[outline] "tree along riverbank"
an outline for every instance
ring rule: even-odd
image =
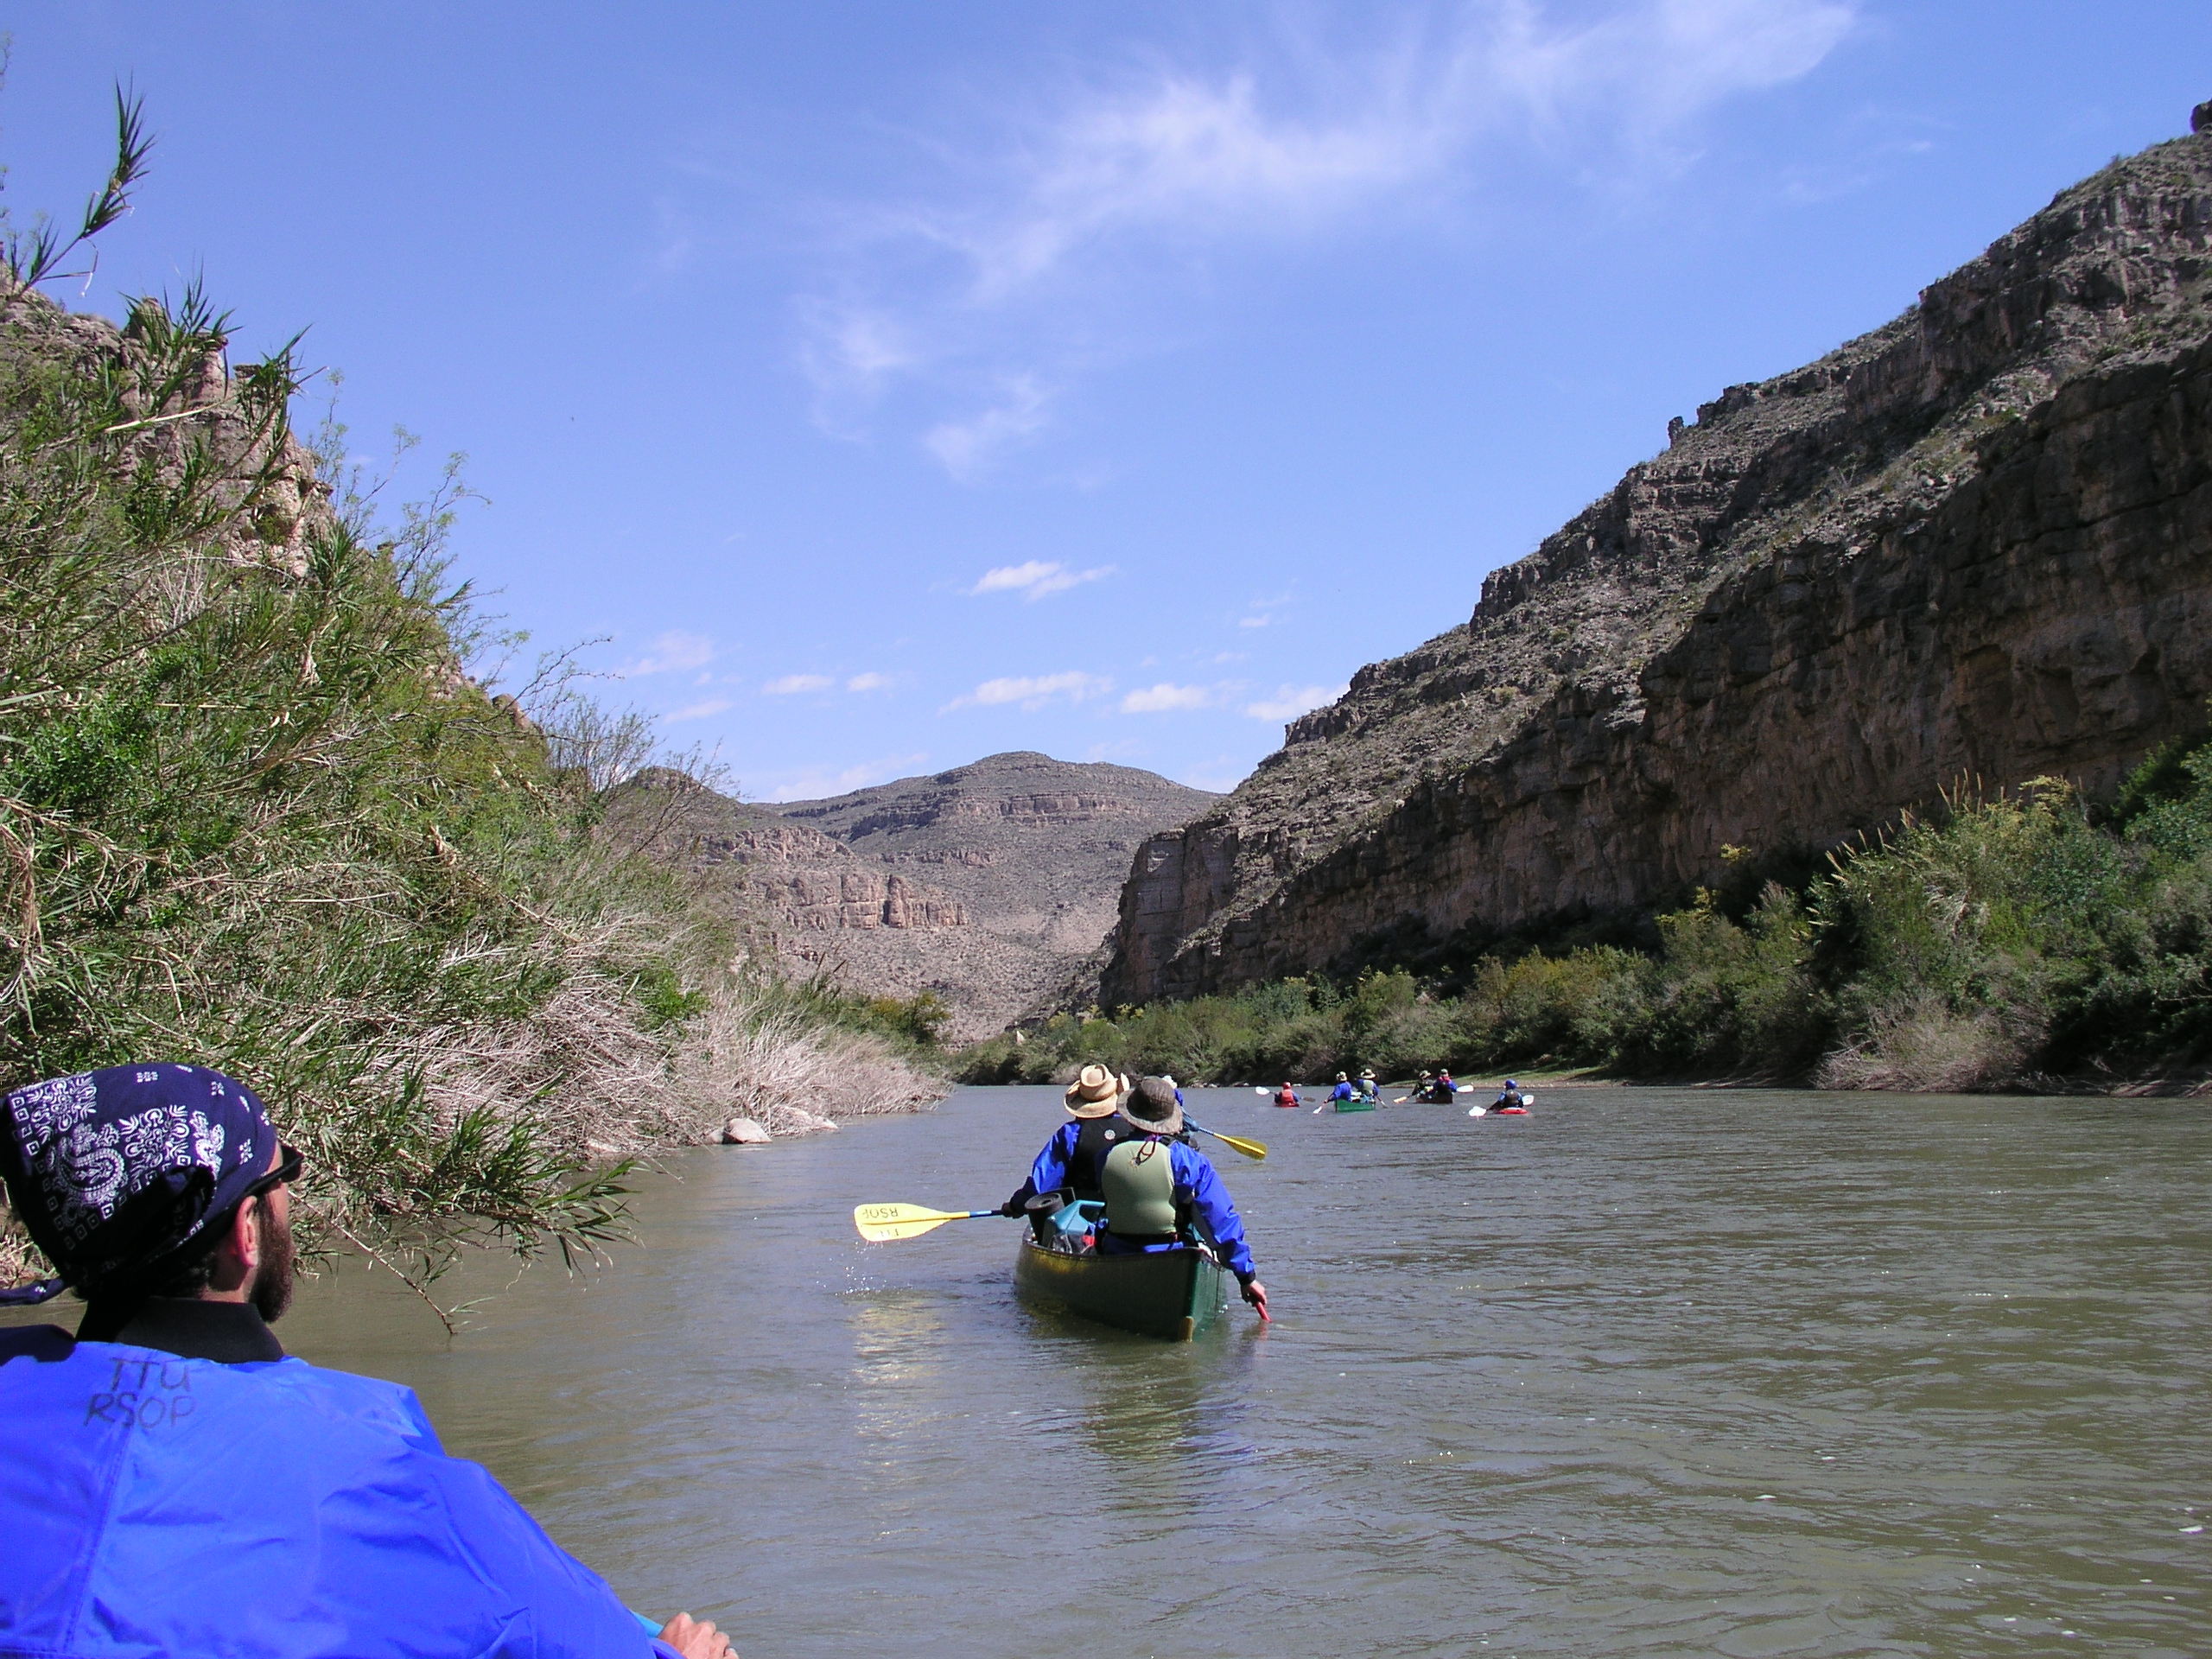
[[[1657,920],[1650,949],[1610,944],[1480,959],[1461,972],[1424,981],[1406,971],[1369,972],[1350,985],[1295,978],[1227,995],[1051,1020],[967,1050],[956,1062],[963,1082],[1048,1081],[1086,1062],[1204,1082],[1318,1080],[1368,1067],[1394,1077],[1441,1065],[1468,1076],[1543,1065],[1650,1080],[1808,1081],[1823,1087],[1937,1090],[2190,1088],[2212,1062],[2212,745],[2175,743],[2145,762],[2109,808],[2091,809],[2056,779],[1987,799],[1962,793],[1875,841],[1811,861],[1738,853],[1740,880]]]
[[[624,1176],[657,1147],[709,1139],[736,1113],[788,1128],[795,1109],[835,1116],[915,1107],[945,1088],[925,1045],[886,1035],[864,1006],[741,965],[723,898],[645,858],[606,821],[607,789],[652,754],[643,721],[601,715],[556,671],[509,697],[470,677],[502,646],[448,567],[447,538],[461,488],[451,467],[436,498],[384,520],[336,423],[302,443],[289,425],[300,380],[289,348],[251,366],[228,362],[229,321],[198,291],[134,302],[126,327],[63,310],[37,291],[60,263],[55,237],[0,226],[0,1087],[138,1058],[200,1063],[251,1081],[308,1161],[296,1210],[308,1249],[359,1248],[426,1285],[467,1241],[573,1255],[624,1236]],[[124,107],[117,168],[85,222],[89,236],[118,213],[143,163],[135,108]],[[12,1217],[0,1217],[0,1273],[11,1281],[41,1270]]]

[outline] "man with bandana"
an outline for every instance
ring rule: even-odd
[[[683,1614],[652,1634],[596,1575],[562,1551],[481,1466],[447,1456],[410,1389],[288,1358],[270,1328],[289,1305],[294,1274],[289,1189],[302,1171],[302,1154],[279,1143],[261,1100],[240,1083],[207,1069],[164,1064],[117,1067],[41,1083],[8,1094],[0,1117],[0,1168],[14,1211],[61,1276],[0,1299],[38,1302],[69,1287],[88,1304],[74,1337],[51,1325],[0,1330],[0,1513],[8,1516],[9,1553],[0,1573],[0,1656],[214,1653],[246,1656],[665,1656],[724,1659],[727,1638]]]

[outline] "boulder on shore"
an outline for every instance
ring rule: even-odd
[[[768,1131],[756,1121],[745,1117],[734,1117],[726,1122],[721,1135],[721,1143],[728,1145],[757,1145],[768,1143],[772,1138]]]

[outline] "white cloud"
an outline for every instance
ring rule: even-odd
[[[1243,712],[1252,718],[1286,722],[1335,701],[1349,690],[1348,683],[1332,687],[1308,686],[1302,688],[1282,686],[1274,698],[1258,701],[1247,704]]]
[[[1074,671],[1039,677],[1010,677],[988,680],[944,706],[940,713],[967,707],[987,707],[1016,703],[1031,711],[1063,696],[1073,702],[1111,693],[1112,680]]]
[[[827,690],[835,683],[831,677],[817,674],[792,674],[767,682],[761,688],[763,694],[779,696],[810,693]]]
[[[867,671],[847,679],[845,688],[848,692],[857,694],[887,689],[893,684],[893,677],[880,672]]]
[[[669,631],[657,636],[648,654],[615,671],[624,678],[673,671],[696,670],[715,659],[713,642],[702,636],[681,631]]]
[[[1257,629],[1270,626],[1274,619],[1272,613],[1263,613],[1258,615],[1248,616],[1239,620],[1237,626],[1243,629]]]
[[[986,572],[967,593],[972,597],[1001,592],[1019,592],[1028,602],[1114,575],[1117,567],[1109,565],[1074,572],[1058,562],[1031,561],[1018,565],[995,568]]]
[[[1219,689],[1161,683],[1146,689],[1134,690],[1125,696],[1120,705],[1120,711],[1126,714],[1158,713],[1210,707],[1219,699]]]
[[[926,752],[918,752],[850,766],[833,772],[816,768],[789,777],[768,793],[766,799],[778,804],[834,797],[916,772],[930,759]]]
[[[995,404],[968,418],[939,423],[925,435],[922,442],[957,480],[970,483],[989,470],[1003,452],[1036,434],[1046,423],[1046,395],[1033,376],[1025,373],[1009,378]]]
[[[1689,164],[1702,118],[1729,99],[1783,85],[1813,71],[1854,28],[1864,0],[1432,0],[1390,11],[1354,46],[1312,25],[1313,10],[1282,8],[1275,31],[1232,62],[1147,60],[1028,96],[1001,124],[968,139],[932,132],[921,142],[945,160],[943,188],[845,209],[815,298],[800,302],[803,362],[822,397],[873,401],[899,378],[922,382],[941,405],[984,407],[926,421],[924,443],[957,479],[972,480],[1046,427],[1052,397],[1084,371],[1154,342],[1112,309],[1122,296],[1198,268],[1223,245],[1260,245],[1351,230],[1384,213],[1408,225],[1446,219],[1455,198],[1496,162],[1535,151],[1560,167],[1566,188],[1624,189]]]
[[[706,718],[722,712],[734,706],[728,698],[715,698],[690,704],[662,716],[663,723],[674,723]]]

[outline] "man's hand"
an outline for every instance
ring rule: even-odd
[[[1240,1294],[1244,1300],[1258,1311],[1263,1321],[1268,1320],[1267,1294],[1263,1286],[1255,1279],[1240,1281]]]
[[[1010,1218],[1020,1218],[1027,1214],[1027,1205],[1025,1200],[1014,1198],[1001,1206],[997,1213]]]
[[[737,1659],[730,1643],[710,1621],[695,1621],[688,1613],[679,1613],[661,1630],[659,1639],[688,1659]]]

